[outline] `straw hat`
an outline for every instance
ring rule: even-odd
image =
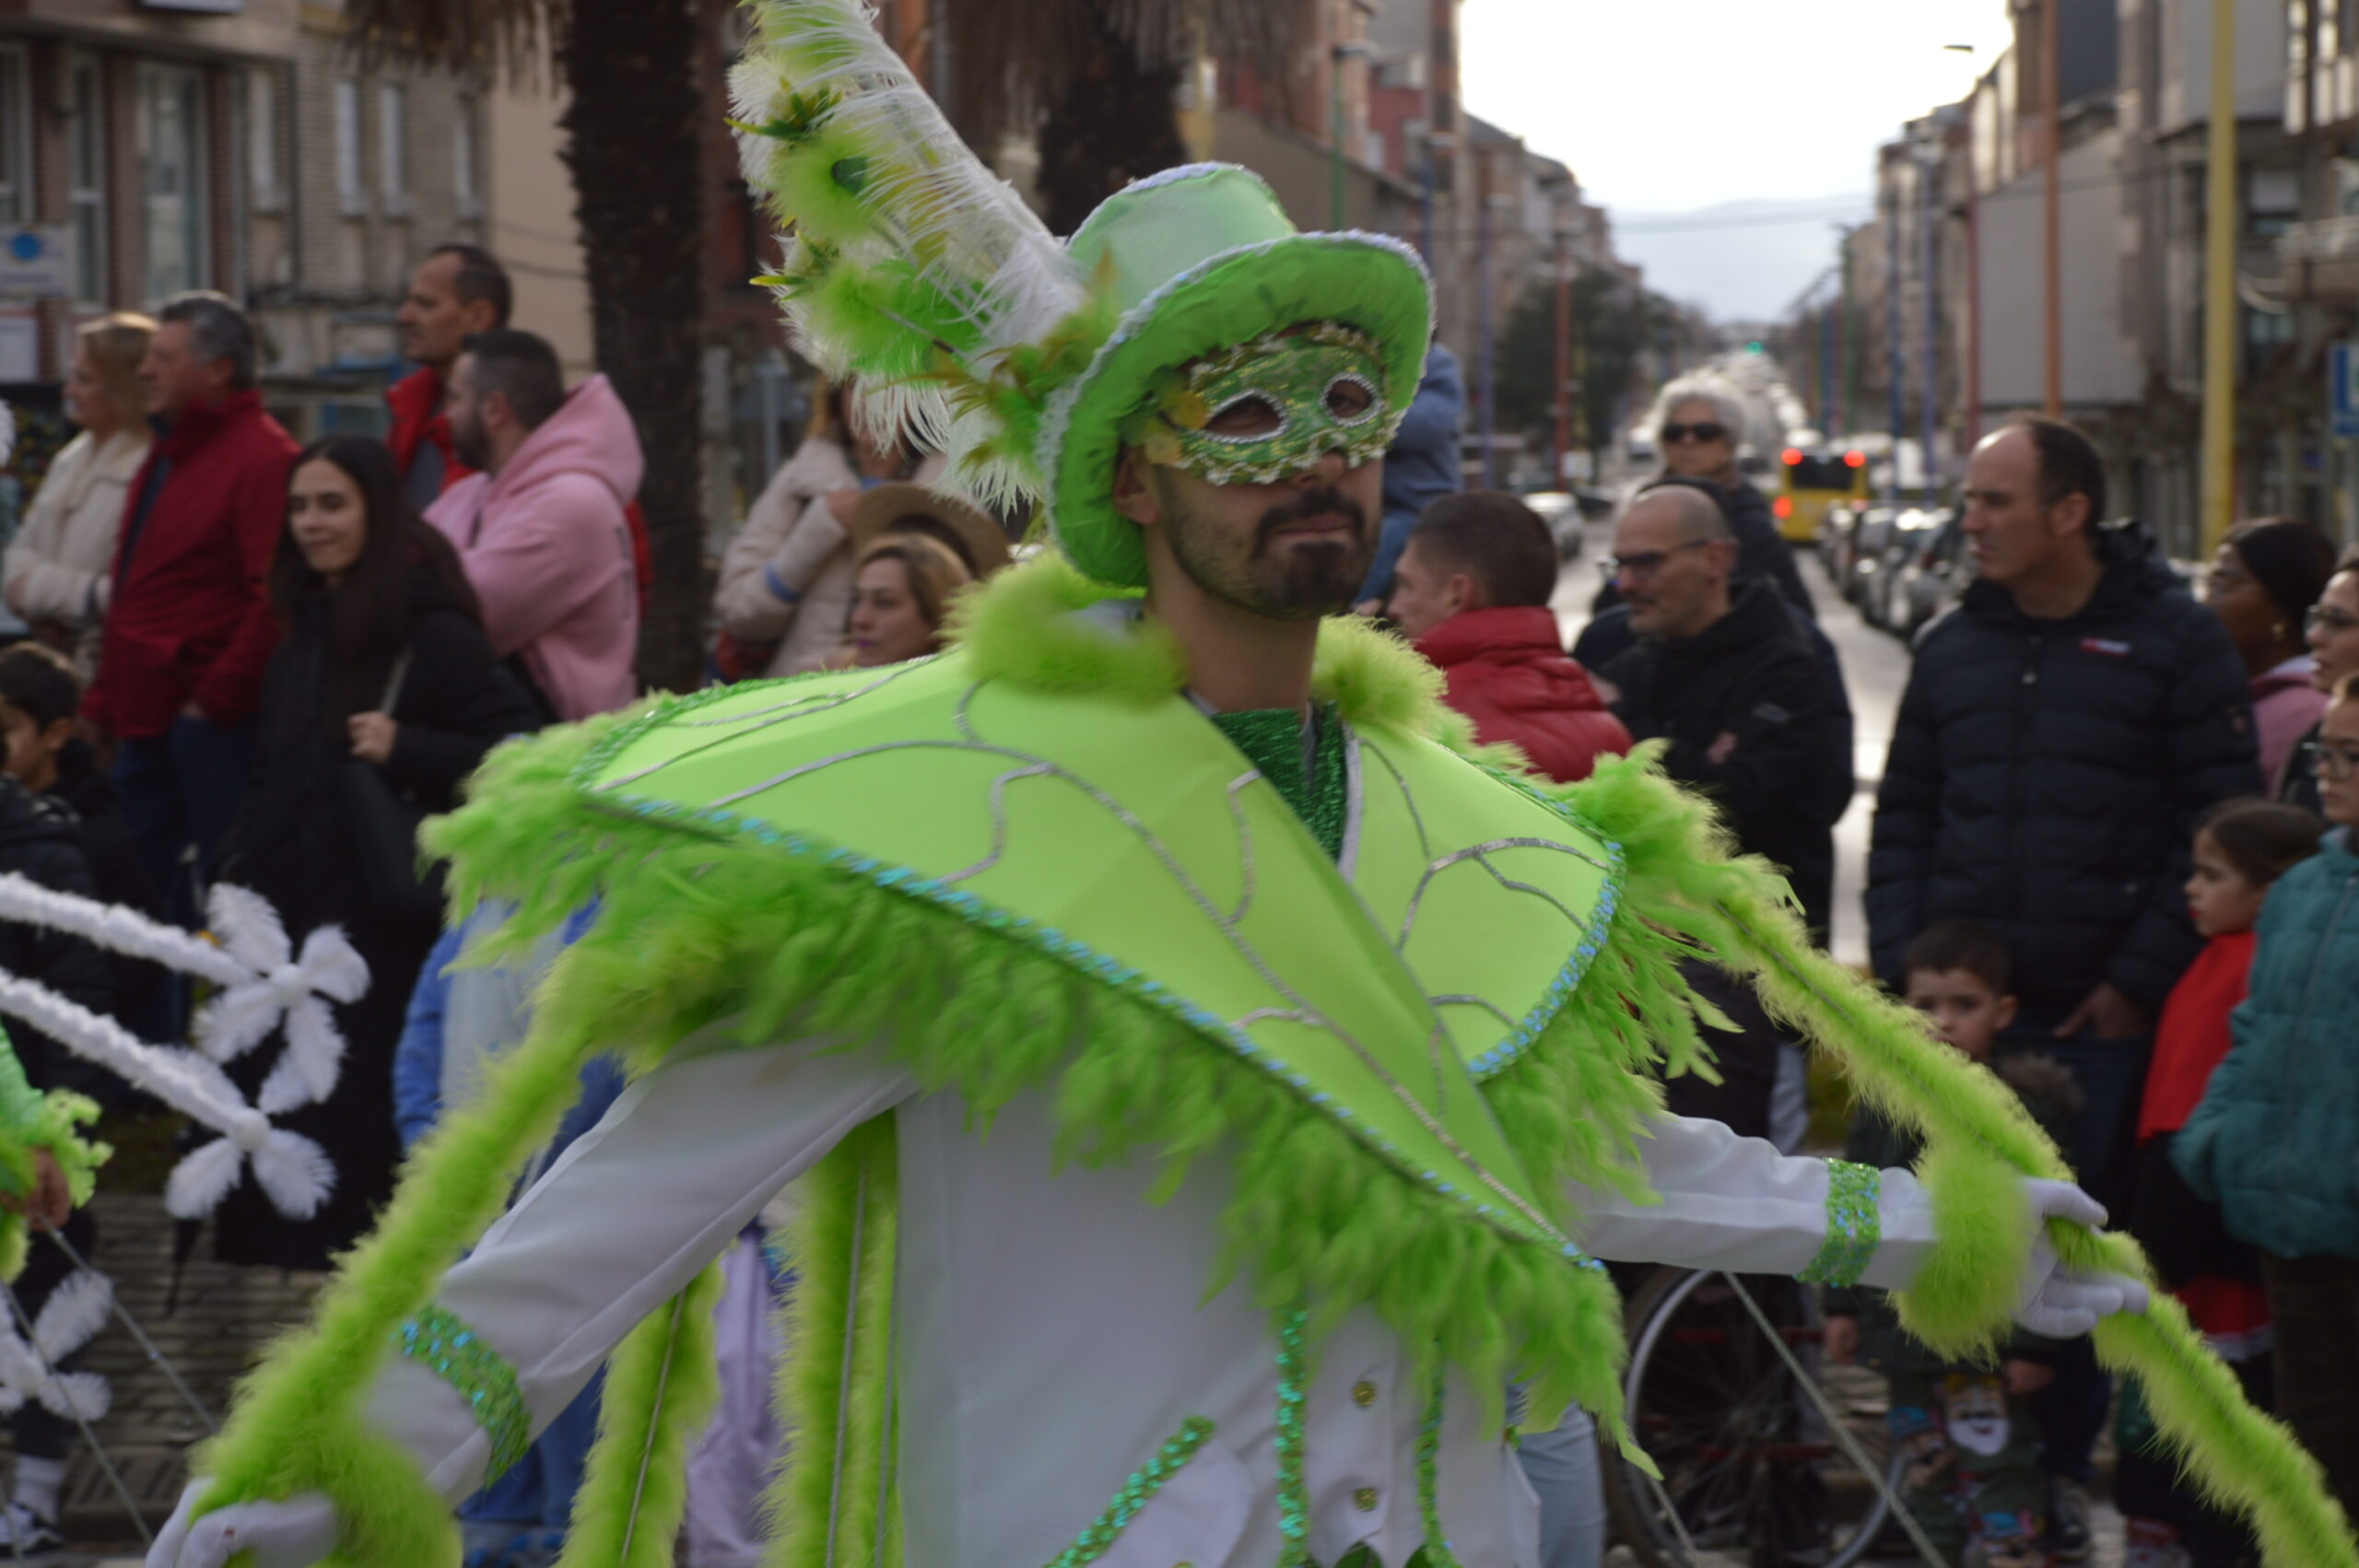
[[[930,518],[943,524],[960,540],[977,579],[987,577],[1008,565],[1012,556],[1006,532],[986,510],[913,483],[887,483],[868,490],[855,506],[846,529],[855,556],[873,540],[912,516]]]

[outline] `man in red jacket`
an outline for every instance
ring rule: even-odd
[[[397,314],[402,355],[420,367],[388,388],[385,395],[392,420],[386,441],[403,474],[405,497],[421,517],[451,486],[478,472],[455,449],[448,406],[449,380],[467,336],[508,328],[514,296],[510,278],[496,256],[478,245],[452,242],[435,247],[414,271],[408,292]],[[625,521],[629,532],[639,611],[644,618],[652,561],[642,511],[634,497],[626,500]]]
[[[119,536],[97,674],[84,700],[85,719],[120,740],[115,770],[123,815],[150,875],[175,915],[194,919],[195,887],[235,810],[250,764],[252,717],[258,703],[264,667],[279,634],[266,583],[281,530],[296,443],[264,410],[255,385],[255,337],[245,313],[221,294],[194,291],[167,300],[138,372],[160,434],[133,482]]]
[[[1397,563],[1389,614],[1423,654],[1444,671],[1447,703],[1472,720],[1482,743],[1517,745],[1536,770],[1564,783],[1588,778],[1600,753],[1625,754],[1632,738],[1605,705],[1579,664],[1565,654],[1555,616],[1548,607],[1558,576],[1558,557],[1551,532],[1535,513],[1509,494],[1477,491],[1443,497],[1426,508]]]

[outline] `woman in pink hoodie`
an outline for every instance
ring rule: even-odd
[[[2293,751],[2322,713],[2328,698],[2312,682],[2312,662],[2305,639],[2305,620],[2334,570],[2335,547],[2316,527],[2297,520],[2270,519],[2240,524],[2218,547],[2202,582],[2202,597],[2225,626],[2248,670],[2261,764],[2271,796],[2278,792]]]

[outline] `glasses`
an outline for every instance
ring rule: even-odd
[[[2305,620],[2306,630],[2312,636],[2334,636],[2359,626],[2359,615],[2333,605],[2319,604],[2309,610]]]
[[[2321,741],[2306,743],[2303,748],[2304,759],[2310,772],[2317,777],[2339,781],[2348,779],[2359,773],[2359,746]]]
[[[1665,551],[1650,551],[1602,557],[1598,564],[1602,574],[1609,580],[1626,576],[1636,580],[1650,578],[1660,571],[1673,555],[1683,551],[1708,547],[1717,541],[1706,539],[1683,542]]]
[[[1722,439],[1728,436],[1728,428],[1720,424],[1708,422],[1690,425],[1672,423],[1661,427],[1661,439],[1664,444],[1678,444],[1690,440],[1699,443],[1708,443]]]

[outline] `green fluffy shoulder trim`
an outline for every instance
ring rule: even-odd
[[[51,1090],[33,1098],[26,1107],[22,1125],[0,1130],[0,1191],[18,1199],[30,1193],[35,1184],[35,1152],[47,1150],[61,1169],[75,1208],[88,1204],[94,1193],[97,1169],[111,1156],[110,1145],[84,1137],[81,1129],[98,1119],[100,1108],[85,1095],[63,1090]],[[22,1212],[0,1212],[0,1282],[12,1282],[21,1274],[28,1257],[28,1226]]]

